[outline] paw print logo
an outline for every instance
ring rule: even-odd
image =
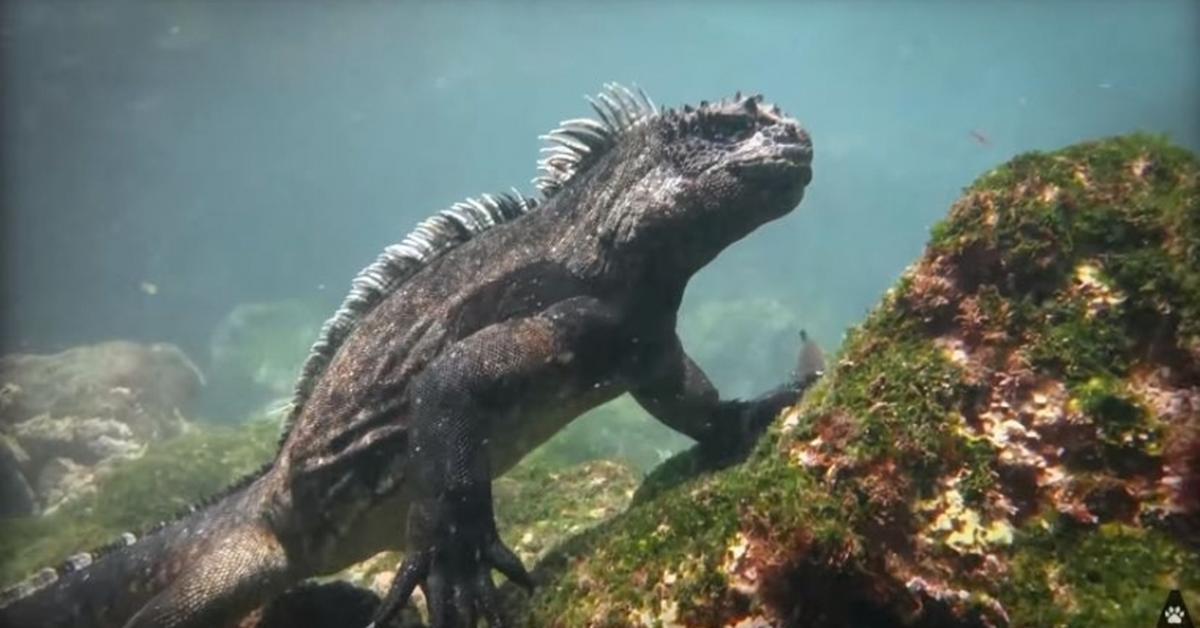
[[[1156,628],[1194,628],[1193,620],[1189,615],[1188,609],[1179,590],[1172,590],[1167,597],[1167,599],[1163,606]]]

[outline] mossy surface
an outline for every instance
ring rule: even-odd
[[[978,179],[933,233],[928,250],[862,325],[851,332],[830,375],[774,426],[745,464],[685,481],[684,476],[701,468],[688,452],[656,472],[631,511],[564,545],[538,568],[545,584],[529,604],[532,625],[730,625],[757,620],[787,625],[944,625],[1093,626],[1153,624],[1169,589],[1180,588],[1192,609],[1200,606],[1200,530],[1193,498],[1200,465],[1200,215],[1200,174],[1194,157],[1160,138],[1136,135],[1074,146],[1054,153],[1023,155]]]
[[[134,460],[122,461],[101,472],[94,492],[74,500],[49,516],[0,520],[0,587],[16,582],[40,568],[56,564],[73,554],[94,549],[113,541],[125,531],[139,532],[218,492],[232,482],[262,465],[274,455],[279,427],[276,421],[256,420],[236,428],[230,427],[194,425],[183,435],[150,445],[144,455]]]
[[[1010,604],[1010,612],[1026,626],[1075,626],[1079,627],[1155,625],[1149,618],[1156,618],[1170,589],[1179,588],[1188,595],[1187,603],[1194,608],[1200,589],[1200,574],[1195,566],[1196,554],[1182,547],[1162,532],[1115,523],[1104,524],[1095,530],[1082,531],[1061,523],[1043,521],[1035,526],[1030,526],[1018,536],[1018,548],[1012,559],[1012,577],[1001,584],[999,596]]]

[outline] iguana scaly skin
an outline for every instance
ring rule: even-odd
[[[408,553],[375,619],[380,624],[400,610],[418,584],[424,589],[434,627],[474,625],[479,617],[502,626],[491,569],[527,586],[530,576],[496,534],[490,481],[582,412],[626,392],[663,423],[695,439],[716,459],[744,449],[777,412],[799,394],[799,381],[750,401],[722,401],[706,376],[683,350],[675,332],[676,314],[689,278],[727,246],[796,207],[811,176],[811,141],[803,128],[757,96],[661,112],[642,94],[611,84],[593,103],[599,119],[566,121],[546,137],[553,146],[541,162],[540,201],[511,194],[463,202],[435,216],[361,273],[341,310],[326,326],[303,371],[288,428],[274,463],[237,491],[0,609],[0,622],[7,626],[216,626],[228,624],[305,577],[333,572],[384,549],[404,548]]]

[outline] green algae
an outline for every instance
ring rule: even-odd
[[[1062,373],[1070,380],[1078,380],[1099,372],[1119,376],[1126,374],[1128,366],[1127,354],[1132,344],[1121,325],[1086,319],[1081,307],[1073,306],[1048,308],[1044,315],[1044,327],[1037,332],[1036,342],[1032,343],[1028,350],[1034,366],[1044,369],[1052,369]]]
[[[998,451],[996,447],[983,438],[964,437],[960,442],[962,461],[965,473],[959,487],[965,501],[971,505],[978,505],[989,491],[997,486],[997,473],[994,462],[996,460]]]
[[[1162,496],[1132,497],[1129,487],[1157,481],[1167,421],[1134,392],[1131,376],[1162,365],[1194,373],[1195,347],[1200,347],[1200,171],[1193,156],[1158,137],[1136,135],[1021,156],[980,178],[933,231],[925,260],[899,281],[878,309],[850,335],[829,375],[762,440],[743,466],[712,473],[691,450],[652,472],[629,512],[567,543],[538,569],[549,583],[529,605],[534,625],[723,624],[754,617],[800,619],[818,626],[851,623],[864,612],[890,623],[1041,626],[1152,624],[1170,588],[1182,588],[1194,609],[1200,585],[1200,552],[1151,516],[1131,519],[1124,509],[1086,501],[1109,490],[1145,513],[1162,513]],[[1039,489],[1036,467],[1013,467],[1013,443],[1000,424],[1026,415],[1023,430],[1046,428],[1070,450],[1094,432],[1101,454],[1095,457],[1064,455],[1062,463],[1085,503]],[[961,509],[998,534],[958,547],[927,530],[946,503],[931,498],[951,488],[961,496]],[[1014,405],[998,406],[990,373],[1006,373]],[[741,550],[754,560],[759,580],[747,584],[733,557]],[[1020,514],[1010,521],[993,513],[998,495],[1017,503]],[[952,360],[945,339],[964,341],[969,353]],[[1096,512],[1067,518],[1055,510],[1092,507]],[[834,591],[814,585],[824,581],[848,585]],[[925,513],[916,504],[944,504]]]
[[[964,256],[985,263],[970,272],[993,278],[1003,271],[1009,281],[996,283],[1006,294],[1037,291],[1038,284],[1062,283],[1075,261],[1096,256],[1117,287],[1130,297],[1131,314],[1172,317],[1181,323],[1180,332],[1184,339],[1196,339],[1200,330],[1200,252],[1195,244],[1200,238],[1200,208],[1195,157],[1161,137],[1136,134],[1072,147],[1050,154],[1029,152],[984,176],[970,188],[949,219],[932,229],[930,252]],[[997,197],[1009,202],[996,205]]]
[[[943,428],[955,411],[954,402],[962,393],[964,382],[960,371],[927,341],[904,335],[904,329],[892,328],[893,335],[855,334],[848,342],[846,356],[838,370],[837,385],[817,404],[809,406],[815,413],[830,412],[836,408],[850,409],[858,419],[857,436],[849,445],[849,457],[860,462],[878,459],[890,459],[910,467],[925,482],[942,472],[946,460],[939,454],[949,448],[953,437]],[[890,321],[882,318],[870,325],[887,325]]]
[[[1080,627],[1152,625],[1171,589],[1182,590],[1190,607],[1200,603],[1200,574],[1195,567],[1195,553],[1185,550],[1164,533],[1116,523],[1106,524],[1093,531],[1080,529],[1052,518],[1033,522],[1017,533],[1017,550],[1012,560],[1011,577],[1000,585],[1000,597],[1007,601],[1015,625]]]
[[[48,516],[0,520],[0,586],[11,584],[42,567],[56,564],[73,554],[107,544],[126,531],[139,532],[218,492],[237,479],[255,470],[273,457],[280,425],[274,421],[256,420],[237,427],[195,425],[183,435],[148,446],[144,455],[137,459],[117,462],[97,479],[95,491],[75,499]]]
[[[693,480],[647,505],[634,507],[622,516],[618,525],[601,527],[569,541],[542,566],[543,571],[571,565],[572,577],[560,579],[539,592],[532,605],[534,623],[549,625],[627,625],[642,613],[660,618],[669,612],[681,621],[695,625],[712,625],[728,612],[745,608],[745,602],[729,592],[729,575],[723,567],[728,557],[725,549],[744,522],[765,540],[781,543],[801,543],[815,547],[814,552],[833,556],[859,543],[842,524],[829,525],[830,515],[842,509],[830,498],[814,498],[820,494],[811,478],[790,472],[783,463],[776,461],[749,473],[736,469]],[[796,536],[790,522],[808,520],[819,524]],[[646,592],[657,587],[668,587],[671,594],[658,601]],[[662,602],[666,599],[672,603],[669,610]],[[747,495],[759,496],[751,503]]]

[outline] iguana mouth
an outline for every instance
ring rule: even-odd
[[[746,155],[739,155],[729,162],[728,167],[738,176],[753,179],[762,183],[773,183],[785,185],[807,185],[812,179],[811,162],[812,154],[811,145],[804,143],[777,144],[767,147],[760,147]]]
[[[806,185],[811,179],[812,144],[807,133],[797,123],[786,118],[773,116],[773,123],[760,129],[753,137],[743,142],[726,161],[727,167],[738,176],[753,178],[758,183],[773,183],[785,185]]]

